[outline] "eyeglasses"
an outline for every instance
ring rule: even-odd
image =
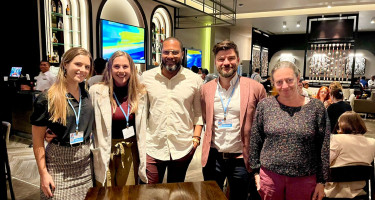
[[[328,94],[328,92],[326,91],[320,91],[320,93],[324,94]]]
[[[181,52],[177,50],[163,50],[162,53],[163,55],[167,55],[168,56],[171,52],[173,56],[176,56]]]

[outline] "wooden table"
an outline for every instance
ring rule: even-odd
[[[100,187],[90,188],[87,194],[85,199],[90,200],[118,199],[125,200],[227,200],[224,194],[215,181],[203,181],[201,182],[191,182],[175,183],[153,184],[134,185],[130,186],[118,187]]]

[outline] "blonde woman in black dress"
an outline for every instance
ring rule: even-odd
[[[40,176],[41,199],[84,199],[89,188],[92,187],[92,181],[90,151],[90,137],[93,125],[94,115],[94,111],[85,86],[84,80],[89,77],[93,70],[91,54],[86,50],[82,48],[72,48],[65,53],[62,58],[58,75],[56,81],[49,90],[39,95],[34,104],[34,111],[31,118],[33,141],[33,148]],[[55,134],[56,135],[48,145],[44,148],[44,140],[46,132]]]

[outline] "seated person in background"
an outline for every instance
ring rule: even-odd
[[[310,98],[308,93],[307,91],[303,86],[303,78],[301,78],[298,83],[298,89],[300,94],[305,97]]]
[[[368,82],[368,88],[371,89],[375,89],[375,76],[374,74]]]
[[[307,81],[302,81],[303,90],[305,90],[308,94],[310,98],[311,96],[312,98],[313,94],[309,89],[309,82]]]
[[[107,61],[102,58],[96,58],[94,62],[94,71],[95,75],[88,79],[88,84],[90,88],[93,84],[94,84],[102,81],[103,77],[103,72],[106,66]]]
[[[373,161],[375,154],[375,139],[365,137],[364,135],[367,131],[365,124],[361,117],[356,113],[352,111],[348,111],[341,115],[338,121],[338,127],[337,134],[331,135],[330,150],[330,168],[341,167],[345,166],[358,165],[370,166]],[[325,188],[326,197],[331,198],[352,198],[359,195],[364,195],[365,193],[363,189],[365,185],[365,181],[357,181],[353,182],[327,182]]]
[[[324,86],[322,86],[318,91],[316,97],[316,99],[318,99],[323,103],[326,108],[331,104],[330,96],[329,95],[329,91],[330,91],[328,87]]]
[[[191,68],[191,72],[192,71],[197,74],[199,73],[199,68],[196,66],[194,64]]]
[[[354,93],[357,97],[359,95],[360,97],[363,93],[363,89],[364,90],[361,84],[360,85],[360,80],[358,78],[354,78],[354,83],[352,87],[354,88]]]
[[[340,116],[341,115],[345,112],[348,111],[352,111],[352,110],[351,106],[347,103],[343,101],[343,94],[342,90],[338,88],[333,88],[330,93],[330,97],[332,101],[332,103],[327,109],[328,115],[330,120],[331,128],[331,133],[334,129],[334,127],[335,127]]]
[[[343,89],[343,88],[340,82],[336,81],[334,81],[330,83],[329,90],[338,89],[344,90]]]
[[[367,84],[366,77],[364,76],[362,76],[360,80],[360,84],[361,84],[363,88],[367,88],[368,82]]]

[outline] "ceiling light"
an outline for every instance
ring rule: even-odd
[[[283,21],[283,28],[286,28],[286,21]]]
[[[296,25],[296,26],[298,29],[301,25],[299,20]]]
[[[238,3],[238,7],[243,7],[244,4],[240,3],[239,5]]]
[[[371,24],[375,24],[375,17],[373,17],[370,22]]]

